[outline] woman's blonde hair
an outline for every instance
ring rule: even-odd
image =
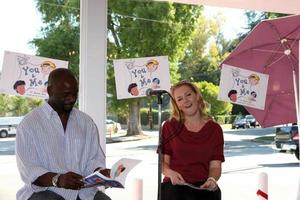
[[[174,98],[174,91],[178,88],[184,86],[188,86],[195,94],[199,96],[198,105],[199,103],[199,110],[201,117],[208,119],[211,119],[207,112],[207,104],[204,100],[201,93],[196,85],[186,80],[184,80],[177,83],[171,87],[171,94],[173,99],[171,102],[171,106],[172,112],[170,117],[173,118],[178,119],[176,120],[184,122],[184,116],[182,112],[182,111],[179,110]]]

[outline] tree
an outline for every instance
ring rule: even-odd
[[[33,39],[30,44],[34,45],[37,49],[37,55],[69,61],[69,67],[78,77],[79,71],[79,23],[80,1],[78,0],[37,0],[37,9],[41,12],[42,16],[42,21],[45,26],[41,28],[41,37]]]
[[[179,70],[182,79],[186,79],[192,81],[198,82],[199,81],[207,81],[218,85],[220,74],[219,64],[228,54],[228,47],[231,42],[226,40],[220,31],[223,21],[223,17],[218,17],[212,20],[208,20],[203,16],[198,17],[197,27],[195,33],[194,33],[192,41],[185,51],[185,57],[180,61]]]
[[[140,124],[140,99],[126,100],[117,100],[116,97],[112,59],[142,57],[164,55],[168,55],[171,63],[171,75],[173,83],[178,79],[176,63],[183,55],[184,50],[189,42],[197,18],[202,8],[198,6],[149,1],[109,0],[108,5],[108,70],[107,68],[108,76],[108,110],[113,113],[118,113],[121,117],[125,115],[129,120],[128,136],[141,133]],[[43,56],[52,57],[70,61],[71,70],[78,74],[79,31],[79,0],[37,0],[37,8],[42,14],[42,20],[45,25],[42,29],[42,37],[34,39],[32,43],[37,49],[37,54]],[[126,116],[126,111],[130,114]]]
[[[137,1],[110,0],[108,6],[108,12],[109,46],[108,44],[109,59],[130,58],[164,55],[168,55],[171,66],[171,72],[172,82],[176,82],[178,79],[176,63],[183,57],[184,50],[189,42],[195,26],[195,23],[201,11],[201,7],[188,5],[146,1],[136,2]],[[122,108],[128,107],[129,111],[127,135],[135,135],[141,133],[140,122],[140,99],[135,99],[118,101],[111,97],[110,104],[116,106],[122,104]],[[114,88],[110,88],[109,93],[114,96],[115,94]],[[109,79],[109,83],[114,86],[113,80]],[[113,75],[110,71],[109,74]]]
[[[26,114],[31,110],[36,107],[42,104],[43,100],[41,99],[36,99],[23,97],[17,96],[13,96],[2,94],[0,96],[0,116],[21,116]]]
[[[219,115],[225,114],[229,114],[232,108],[232,104],[227,102],[217,100],[218,95],[219,91],[219,87],[213,84],[206,81],[203,81],[195,83],[196,85],[199,89],[202,95],[204,100],[208,103],[209,111],[210,115],[214,116]]]

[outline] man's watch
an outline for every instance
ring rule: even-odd
[[[61,174],[55,174],[57,175],[53,176],[52,180],[52,184],[54,187],[58,187],[58,180]]]

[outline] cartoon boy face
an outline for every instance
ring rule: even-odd
[[[236,102],[237,100],[237,91],[235,90],[230,90],[228,94],[228,98],[233,102]]]
[[[160,87],[159,84],[160,84],[160,80],[158,78],[154,78],[152,82],[152,88],[155,89]]]
[[[136,83],[131,83],[128,87],[128,91],[131,95],[136,96],[140,95],[139,94],[139,92],[138,87]]]
[[[18,80],[14,83],[13,88],[18,94],[23,95],[24,95],[26,90],[25,86],[26,84],[24,80]]]
[[[16,92],[20,94],[20,95],[24,95],[25,93],[25,85],[18,85],[16,88]]]
[[[237,100],[237,94],[231,94],[229,98],[232,102],[236,102]]]
[[[139,95],[138,87],[133,87],[130,92],[132,94],[130,95],[137,96]]]

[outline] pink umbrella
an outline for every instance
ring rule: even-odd
[[[299,85],[299,50],[300,28],[300,15],[293,15],[295,16],[284,17],[271,20],[266,20],[259,23],[228,57],[224,60],[222,64],[227,64],[233,66],[250,70],[270,75],[269,77],[266,100],[264,110],[247,107],[246,108],[256,119],[262,127],[268,127],[281,124],[297,122],[298,110],[298,103]]]

